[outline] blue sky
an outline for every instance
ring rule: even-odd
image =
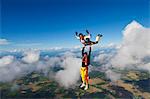
[[[74,38],[74,31],[83,32],[87,29],[92,33],[93,39],[99,33],[104,34],[103,39],[101,43],[103,44],[107,44],[112,42],[116,43],[120,43],[122,38],[122,31],[127,24],[134,20],[147,27],[150,25],[148,21],[149,19],[149,0],[1,0],[1,30],[0,28],[1,38],[7,39],[11,44],[1,46],[1,48],[40,48],[63,47],[72,47],[80,44],[80,42]]]

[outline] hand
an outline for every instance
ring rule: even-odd
[[[78,32],[74,32],[76,33],[77,36],[78,34]]]
[[[89,31],[87,30],[86,31],[89,35]]]

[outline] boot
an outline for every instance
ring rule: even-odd
[[[89,89],[88,88],[88,85],[85,85],[84,91],[85,90]]]
[[[100,39],[100,36],[98,35],[97,34],[96,39],[97,44]]]
[[[86,85],[83,83],[81,83],[83,84],[79,87],[82,88]]]

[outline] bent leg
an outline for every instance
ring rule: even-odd
[[[90,41],[85,43],[86,47],[88,45],[93,45],[99,43],[97,42]]]
[[[90,44],[91,45],[97,44],[99,42],[95,42],[91,41]]]

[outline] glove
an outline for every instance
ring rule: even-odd
[[[89,35],[89,31],[87,30],[86,31]]]
[[[74,32],[76,33],[77,36],[78,34],[78,32]]]

